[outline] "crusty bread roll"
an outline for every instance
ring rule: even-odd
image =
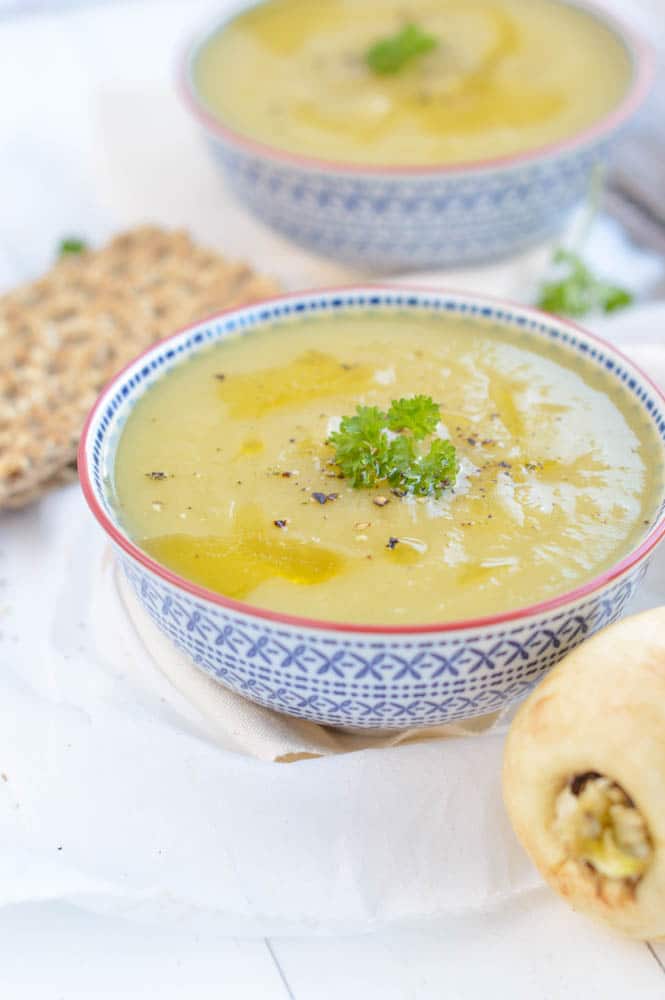
[[[602,920],[630,937],[651,939],[665,936],[665,607],[627,618],[601,632],[568,655],[538,686],[518,712],[509,732],[504,759],[504,799],[517,836],[545,878],[574,908]]]

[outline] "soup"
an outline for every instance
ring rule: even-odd
[[[242,13],[219,31],[201,49],[194,68],[195,84],[204,102],[221,121],[248,136],[292,153],[362,164],[417,165],[452,164],[511,155],[571,137],[607,115],[625,96],[631,75],[630,59],[622,42],[594,16],[553,0],[389,0],[269,0]]]
[[[531,333],[481,320],[425,311],[354,311],[289,321],[232,338],[200,351],[154,384],[132,409],[118,445],[115,467],[115,501],[126,530],[147,553],[185,578],[252,605],[301,616],[366,624],[413,624],[451,621],[503,612],[562,594],[611,566],[639,542],[653,517],[662,471],[660,441],[630,395],[577,353]],[[388,410],[395,399],[429,397],[441,407],[432,440],[450,440],[456,452],[457,473],[423,497],[379,479],[371,488],[357,488],[341,473],[334,441],[342,418],[353,415],[359,405]]]

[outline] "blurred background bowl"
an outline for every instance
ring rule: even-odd
[[[204,33],[188,50],[182,67],[181,84],[186,103],[200,124],[209,147],[235,194],[252,213],[303,248],[367,272],[392,273],[483,263],[517,253],[563,229],[575,207],[589,195],[595,171],[605,168],[621,131],[646,97],[653,75],[653,60],[649,47],[600,9],[575,3],[601,21],[621,40],[629,55],[633,74],[622,102],[591,127],[563,141],[510,156],[461,164],[419,167],[369,166],[336,162],[294,154],[262,143],[229,127],[209,109],[195,82],[195,69],[201,49],[233,19],[229,16]],[[269,81],[257,81],[257,86],[269,86]]]

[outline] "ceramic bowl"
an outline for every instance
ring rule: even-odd
[[[117,550],[121,565],[145,610],[161,630],[205,672],[234,691],[275,710],[332,726],[398,728],[439,724],[491,712],[526,694],[547,669],[592,633],[618,618],[646,571],[650,555],[665,532],[665,398],[633,364],[614,349],[570,323],[529,309],[471,295],[388,287],[366,287],[295,294],[219,314],[155,345],[114,379],[100,397],[88,419],[79,450],[79,474],[88,504]],[[284,323],[301,316],[384,309],[472,316],[530,331],[563,344],[568,351],[590,360],[627,388],[642,419],[655,426],[662,442],[661,476],[663,501],[659,515],[645,530],[641,545],[608,571],[572,591],[537,605],[490,617],[438,625],[373,627],[317,621],[272,612],[216,594],[180,577],[149,557],[126,534],[113,503],[113,476],[115,448],[130,410],[146,391],[176,365],[215,342],[260,328],[269,328],[277,338]]]
[[[562,229],[576,206],[589,195],[593,173],[605,166],[622,128],[643,100],[652,76],[652,58],[647,47],[605,13],[580,3],[620,37],[632,60],[632,79],[625,97],[614,110],[591,127],[566,140],[517,155],[450,166],[416,167],[358,166],[295,155],[253,140],[226,125],[209,110],[195,83],[194,70],[201,47],[231,19],[227,18],[190,46],[184,62],[180,85],[187,104],[201,125],[210,150],[237,196],[253,214],[302,247],[362,270],[387,273],[485,262],[518,252]]]

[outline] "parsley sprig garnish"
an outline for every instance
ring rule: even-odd
[[[354,488],[370,488],[381,482],[388,482],[391,486],[418,496],[439,496],[443,490],[454,485],[458,471],[458,462],[455,449],[451,442],[437,438],[432,440],[426,452],[419,444],[434,433],[440,418],[440,408],[429,396],[420,395],[393,401],[387,413],[374,406],[358,406],[355,415],[342,418],[339,430],[330,435],[329,443],[335,450],[335,463]]]
[[[438,46],[438,41],[435,36],[423,31],[418,25],[410,23],[394,35],[381,39],[369,48],[365,56],[366,63],[373,72],[379,75],[392,75],[401,71],[403,67],[417,57],[433,50]]]
[[[553,262],[564,266],[565,272],[560,280],[543,284],[538,302],[539,307],[551,313],[576,317],[582,317],[593,311],[602,311],[608,314],[631,305],[635,297],[632,293],[622,287],[603,281],[594,275],[578,254],[564,249],[559,249],[554,253]]]

